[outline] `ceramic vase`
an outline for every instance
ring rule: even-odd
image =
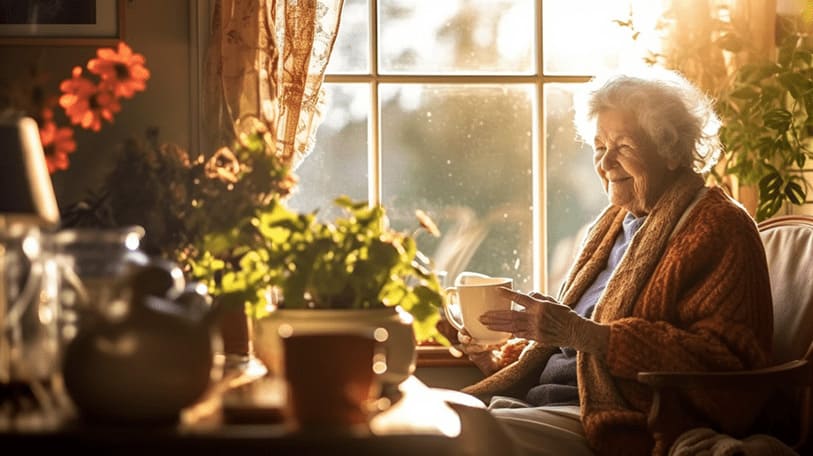
[[[380,328],[386,329],[387,337],[382,344],[387,366],[386,371],[380,375],[380,381],[385,384],[398,384],[414,373],[416,361],[416,341],[412,325],[412,318],[408,313],[392,307],[376,309],[279,309],[269,315],[254,322],[253,345],[255,354],[266,366],[272,374],[281,374],[284,363],[284,353],[280,336],[280,329],[285,325],[310,332],[318,332],[320,328],[327,332],[343,329],[350,330],[373,330]]]

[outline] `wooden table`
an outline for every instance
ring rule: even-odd
[[[280,381],[248,375],[244,372],[231,372],[215,384],[200,402],[183,411],[179,424],[161,427],[94,425],[87,424],[75,417],[68,417],[54,425],[30,426],[7,426],[0,430],[0,454],[42,454],[49,452],[91,454],[136,454],[143,456],[158,454],[196,455],[209,454],[235,454],[256,451],[266,454],[339,454],[434,455],[503,454],[498,449],[502,444],[488,436],[490,431],[500,433],[495,421],[478,403],[466,403],[470,399],[451,391],[429,388],[413,376],[398,386],[394,404],[371,419],[369,426],[359,429],[301,431],[294,429],[285,415],[284,396]],[[464,439],[463,427],[468,410],[476,416],[476,440]],[[446,402],[451,397],[453,406]]]

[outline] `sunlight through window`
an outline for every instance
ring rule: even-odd
[[[463,270],[512,277],[517,288],[556,291],[584,228],[607,203],[592,167],[590,148],[577,142],[572,123],[572,99],[579,86],[601,71],[640,64],[647,51],[657,49],[660,38],[656,25],[666,0],[607,1],[603,0],[346,0],[340,29],[327,74],[328,109],[318,133],[315,150],[296,171],[302,182],[290,203],[301,209],[327,208],[321,215],[331,216],[330,195],[342,194],[384,203],[394,226],[402,230],[415,228],[414,210],[423,209],[440,227],[442,237],[418,236],[419,249],[450,277]],[[377,24],[369,24],[373,5],[377,14]]]

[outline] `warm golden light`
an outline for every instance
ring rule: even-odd
[[[403,399],[396,403],[389,409],[375,416],[370,422],[370,430],[377,435],[424,434],[444,435],[453,438],[459,436],[461,431],[461,420],[455,411],[449,407],[435,391],[429,388],[414,377],[410,377],[399,385],[399,390],[404,394]]]
[[[545,65],[548,71],[559,73],[582,74],[644,65],[643,58],[649,52],[660,49],[660,36],[656,26],[666,6],[664,0],[637,0],[617,1],[595,0],[572,0],[567,2],[545,2],[543,6]],[[623,27],[616,22],[632,22],[633,28]]]

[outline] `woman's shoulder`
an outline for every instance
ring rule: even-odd
[[[700,200],[697,205],[702,215],[710,216],[714,217],[719,216],[725,216],[724,221],[728,220],[732,222],[736,222],[743,223],[750,226],[756,226],[756,222],[741,203],[730,196],[719,186],[706,187],[705,195]]]
[[[758,234],[756,222],[741,204],[724,192],[721,187],[707,187],[705,193],[688,215],[688,222],[686,228],[687,232],[704,233],[716,237],[721,235],[730,238],[739,238],[743,236],[758,240]]]

